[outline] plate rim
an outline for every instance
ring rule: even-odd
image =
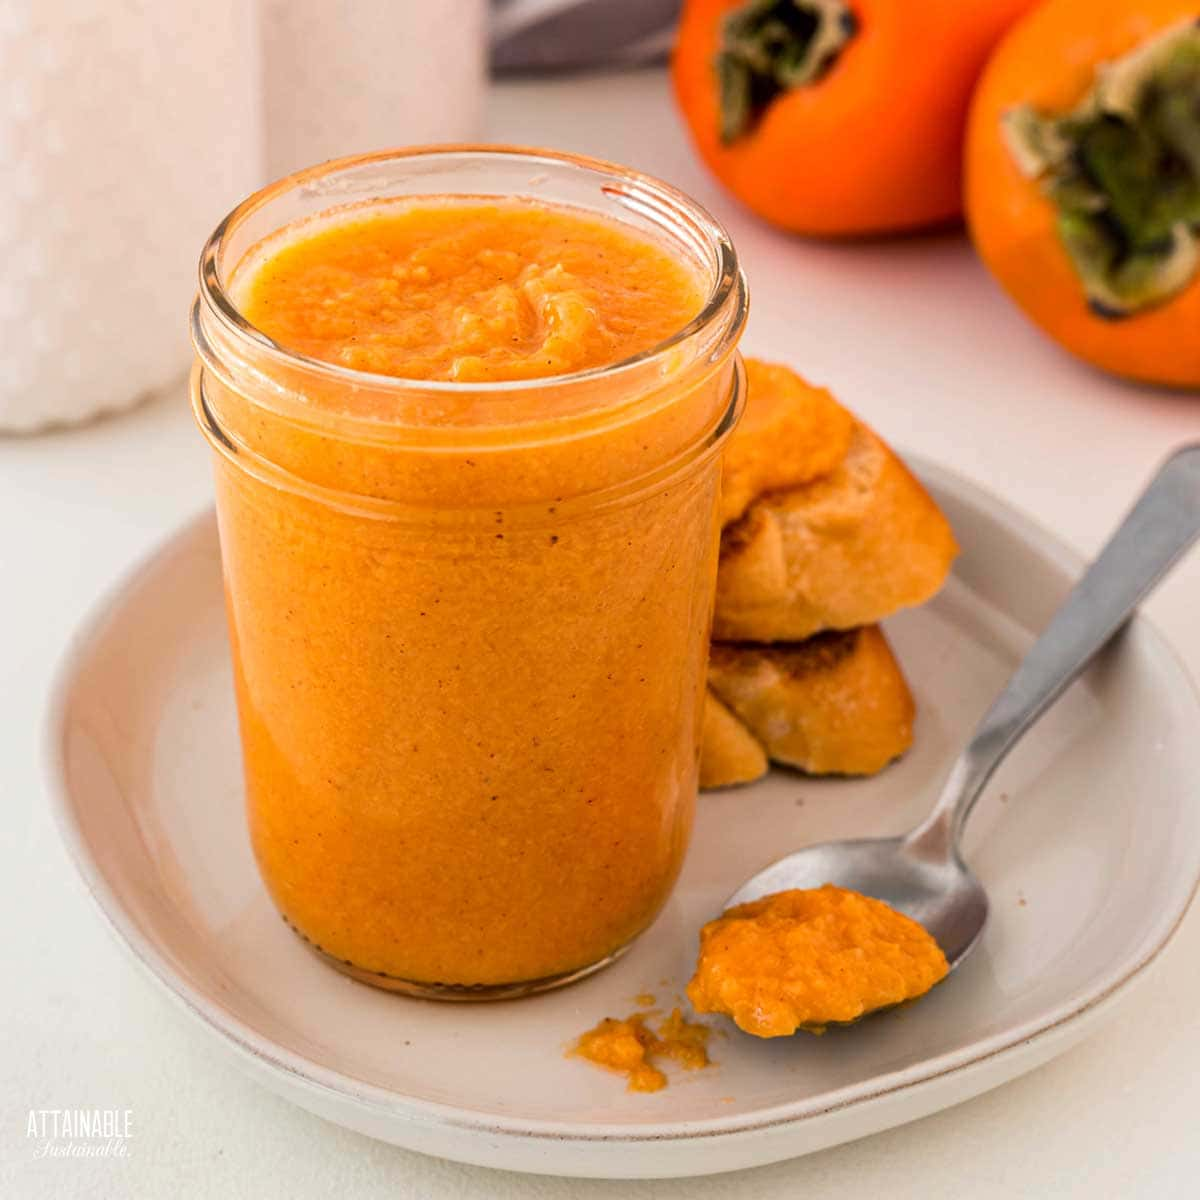
[[[60,837],[79,876],[109,930],[143,971],[193,1018],[257,1067],[336,1101],[347,1101],[388,1119],[504,1138],[509,1142],[651,1145],[701,1139],[733,1139],[813,1122],[839,1112],[868,1107],[911,1090],[966,1073],[987,1062],[1027,1054],[1068,1027],[1099,1019],[1149,968],[1172,941],[1200,889],[1200,845],[1193,853],[1190,887],[1175,911],[1161,914],[1153,924],[1148,947],[1116,977],[1020,1025],[949,1052],[827,1092],[823,1096],[771,1106],[750,1114],[615,1125],[598,1122],[567,1122],[487,1112],[407,1095],[324,1065],[279,1044],[191,985],[129,915],[89,850],[75,816],[62,752],[70,691],[91,645],[120,606],[121,600],[159,560],[215,518],[209,504],[154,543],[92,601],[62,650],[53,671],[41,729],[40,755],[51,811]],[[954,494],[1076,578],[1086,559],[1035,518],[959,472],[915,453],[900,456],[923,483]],[[1181,682],[1186,701],[1200,717],[1200,688],[1168,638],[1140,610],[1129,622]]]

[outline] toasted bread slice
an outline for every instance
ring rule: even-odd
[[[774,760],[814,774],[864,775],[874,773],[908,749],[912,742],[915,705],[903,674],[881,630],[876,625],[844,632],[828,632],[799,643],[769,646],[713,643],[708,675],[710,690]],[[722,766],[729,734],[721,733],[722,740],[713,753]],[[709,756],[708,725],[706,720],[704,756]]]
[[[942,584],[958,549],[950,526],[938,507],[889,447],[868,426],[856,421],[848,452],[832,472],[804,485],[763,495],[722,536],[713,636],[718,640],[766,642],[802,640],[825,629],[846,629],[872,624],[899,609],[926,601]]]
[[[722,471],[722,524],[739,519],[754,500],[763,493],[806,483],[834,470],[849,449],[854,419],[826,389],[811,386],[789,368],[746,358],[747,399],[743,415],[724,452]]]
[[[706,695],[703,720],[702,749],[700,764],[700,788],[724,787],[754,781],[766,773],[768,766],[767,756],[762,746],[730,710],[709,690]]]

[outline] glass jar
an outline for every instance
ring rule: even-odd
[[[252,196],[219,225],[202,254],[200,293],[193,311],[193,409],[211,445],[251,836],[263,880],[288,923],[337,968],[380,987],[440,998],[483,998],[523,994],[573,980],[612,960],[654,919],[677,877],[691,830],[718,531],[719,449],[739,417],[744,387],[735,348],[746,317],[746,289],[727,235],[703,210],[669,186],[618,167],[567,155],[493,147],[400,151],[337,161],[290,177]],[[557,377],[477,384],[413,381],[362,373],[289,352],[246,323],[230,297],[231,272],[263,239],[334,208],[414,197],[513,197],[588,210],[650,235],[697,269],[709,290],[702,313],[661,346],[610,366]]]

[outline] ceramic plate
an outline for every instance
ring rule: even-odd
[[[694,842],[677,892],[656,924],[617,965],[575,986],[536,998],[489,1005],[450,1005],[400,998],[352,982],[320,963],[277,917],[258,879],[243,827],[242,793],[214,520],[205,515],[171,539],[105,601],[68,651],[48,726],[48,767],[63,834],[87,886],[119,937],[156,980],[271,1089],[331,1120],[410,1149],[495,1167],[580,1176],[681,1176],[740,1168],[795,1156],[928,1114],[1027,1071],[1073,1044],[1123,1001],[1180,921],[1200,874],[1200,710],[1186,674],[1158,634],[1140,618],[1037,727],[997,776],[971,822],[965,850],[992,897],[992,918],[981,946],[957,973],[920,1003],[825,1036],[761,1042],[724,1029],[713,1039],[714,1068],[674,1073],[665,1092],[629,1095],[620,1078],[563,1055],[572,1038],[605,1015],[626,1015],[645,991],[669,1009],[688,979],[699,927],[743,879],[785,851],[822,839],[899,834],[925,810],[955,750],[1079,571],[1079,559],[1008,507],[938,468],[921,472],[952,521],[964,550],[950,583],[932,604],[887,623],[920,705],[915,749],[871,781],[821,781],[779,771],[752,787],[701,796]]]

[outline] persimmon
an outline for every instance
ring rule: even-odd
[[[978,251],[991,272],[1033,321],[1065,348],[1093,364],[1125,377],[1183,387],[1200,387],[1200,4],[1193,0],[1050,0],[1016,25],[1000,45],[981,79],[969,120],[966,193],[968,222]]]
[[[786,229],[807,234],[850,235],[903,230],[948,220],[961,212],[961,151],[970,93],[994,43],[1035,0],[685,0],[672,66],[676,97],[703,159],[728,188],[758,215]]]

